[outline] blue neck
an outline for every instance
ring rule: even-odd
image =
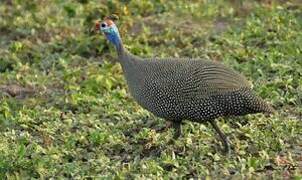
[[[117,51],[119,55],[123,52],[123,47],[122,43],[118,29],[114,24],[113,27],[109,29],[108,28],[108,32],[106,34],[107,39],[115,46]]]
[[[121,40],[118,32],[115,32],[117,33],[107,35],[107,39],[112,43],[113,43],[113,44],[115,47],[119,47],[121,43]]]

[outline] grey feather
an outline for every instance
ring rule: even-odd
[[[158,116],[163,118],[180,120],[187,119],[194,121],[202,121],[216,118],[220,116],[233,115],[242,115],[250,113],[264,112],[270,110],[269,106],[252,92],[249,82],[240,74],[217,62],[198,59],[168,59],[164,60],[154,59],[141,59],[126,52],[121,61],[122,66],[130,92],[137,102],[143,107]]]

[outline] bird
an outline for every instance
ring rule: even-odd
[[[111,15],[95,22],[95,29],[98,33],[102,33],[109,42],[115,47],[118,57],[118,61],[121,65],[127,84],[130,94],[139,105],[156,116],[167,120],[167,124],[174,129],[174,134],[173,138],[176,139],[182,134],[181,126],[182,122],[186,120],[194,122],[211,124],[214,129],[218,134],[223,146],[223,152],[230,153],[230,144],[228,138],[217,125],[216,121],[218,117],[241,116],[249,114],[261,113],[270,114],[274,112],[273,107],[266,102],[253,91],[249,82],[244,76],[219,62],[197,58],[142,58],[132,54],[124,47],[116,22],[118,19],[118,15]]]

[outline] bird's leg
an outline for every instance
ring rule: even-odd
[[[158,129],[157,128],[157,132],[161,132],[165,130],[168,130],[169,128],[173,128],[174,132],[173,138],[174,140],[178,139],[181,135],[182,132],[181,127],[181,121],[179,121],[167,120],[166,124],[165,126]]]
[[[181,122],[175,121],[171,121],[172,123],[172,127],[173,127],[175,132],[174,133],[173,137],[175,140],[179,138],[180,137],[182,133],[181,126]]]
[[[224,153],[229,154],[230,150],[230,147],[228,139],[226,136],[220,129],[217,125],[215,121],[213,120],[211,120],[210,123],[213,127],[215,130],[219,135],[224,146]]]

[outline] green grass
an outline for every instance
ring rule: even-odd
[[[128,1],[67,0],[39,1],[4,0],[0,2],[0,178],[14,179],[27,178],[48,178],[53,177],[72,178],[144,178],[176,177],[185,178],[193,177],[216,178],[289,178],[302,179],[302,174],[302,13],[301,1],[225,1],[221,0],[205,1],[168,1],[162,0],[142,1],[138,0]],[[237,118],[225,118],[219,120],[219,124],[229,137],[232,143],[233,150],[230,157],[224,156],[220,150],[220,143],[215,132],[206,124],[198,124],[187,122],[183,125],[184,135],[173,144],[168,142],[172,137],[172,129],[158,134],[154,129],[164,126],[165,121],[156,117],[139,107],[129,95],[120,66],[114,62],[116,57],[114,50],[101,35],[96,35],[90,32],[94,21],[112,13],[117,13],[120,17],[118,24],[126,47],[134,54],[144,57],[198,57],[220,61],[245,75],[254,85],[254,90],[275,107],[278,113],[270,118],[260,114]]]

